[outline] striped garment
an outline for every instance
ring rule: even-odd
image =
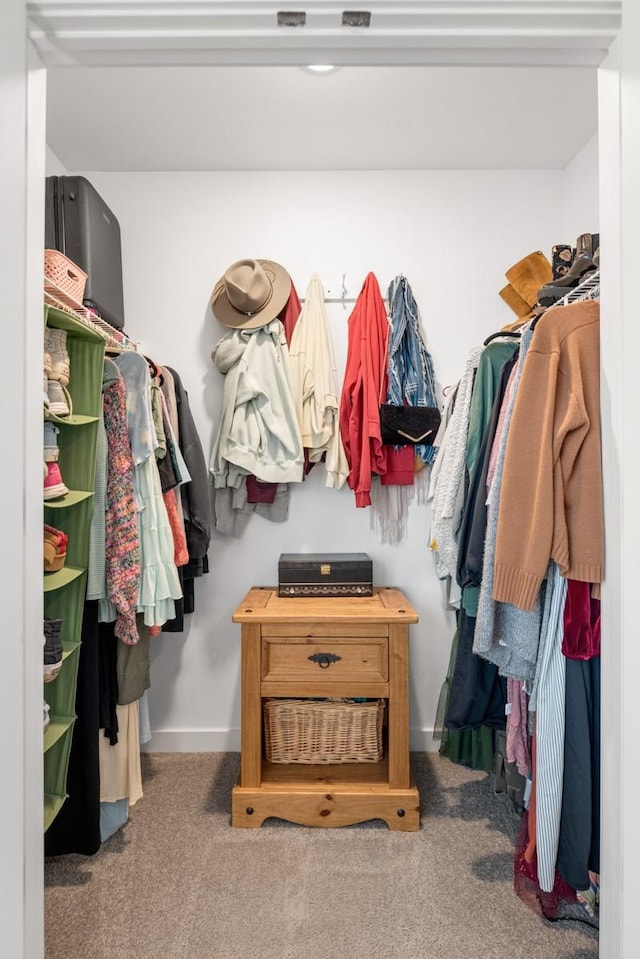
[[[565,702],[565,660],[562,654],[562,643],[564,628],[564,608],[567,591],[567,580],[562,577],[556,563],[552,562],[549,568],[537,667],[530,707],[534,704],[536,712],[535,728],[536,744],[536,849],[539,885],[544,892],[551,892],[554,886],[562,807],[564,762]]]

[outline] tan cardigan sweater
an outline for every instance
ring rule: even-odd
[[[523,368],[507,442],[497,527],[493,599],[531,610],[551,558],[557,563],[564,577],[595,584],[602,581],[604,560],[603,505],[599,395],[599,302],[587,301],[550,309],[539,320]]]

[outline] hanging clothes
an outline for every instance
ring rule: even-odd
[[[289,297],[285,306],[278,317],[283,326],[285,339],[289,346],[291,343],[293,333],[302,309],[302,305],[295,287],[293,281],[291,281],[291,287]]]
[[[174,441],[186,467],[190,481],[182,483],[180,487],[180,499],[182,507],[185,533],[190,562],[195,561],[202,562],[207,553],[211,537],[211,520],[209,490],[209,477],[205,457],[190,406],[188,393],[178,372],[170,367],[162,367],[171,377],[175,400],[177,424],[169,417]]]
[[[112,610],[116,611],[115,634],[127,644],[135,645],[139,638],[136,623],[136,612],[141,578],[139,529],[135,496],[135,474],[127,423],[125,383],[116,364],[105,359],[104,416],[108,447],[106,492],[105,545],[106,554],[105,575],[107,603],[101,603],[101,618],[113,619]]]
[[[388,377],[387,402],[396,405],[406,405],[414,407],[431,407],[439,409],[433,360],[426,347],[422,334],[418,308],[409,283],[403,275],[399,275],[391,283],[388,290],[390,325],[388,348]],[[436,457],[437,449],[433,443],[417,445],[411,449],[427,464],[432,463]]]
[[[291,388],[288,350],[280,321],[274,319],[263,328],[233,330],[217,342],[212,351],[212,359],[225,378],[222,414],[210,461],[210,471],[216,488],[238,487],[246,475],[251,474],[262,480],[279,483],[301,482],[303,473],[303,448]]]
[[[561,653],[566,582],[561,576],[557,564],[551,564],[546,592],[536,680],[536,694],[532,701],[535,707],[536,772],[535,779],[536,809],[536,848],[539,884],[543,891],[550,892],[554,886],[562,806],[563,758],[565,719],[565,660]]]
[[[434,554],[437,575],[442,579],[449,577],[456,582],[458,551],[456,536],[461,518],[464,498],[465,457],[469,426],[469,411],[477,367],[483,351],[482,346],[472,349],[467,359],[464,372],[455,390],[455,404],[447,428],[443,443],[438,452],[435,467],[438,472],[438,481],[432,496],[432,521],[429,545]]]
[[[292,391],[303,444],[310,463],[317,463],[324,459],[326,468],[326,486],[338,489],[344,485],[349,469],[339,430],[339,386],[333,347],[324,305],[324,291],[319,277],[314,273],[307,289],[305,301],[292,334],[289,347]]]
[[[438,707],[438,723],[445,714],[441,753],[469,765],[485,760],[489,743],[474,726],[483,718],[491,700],[487,678],[469,655],[469,636],[473,634],[473,650],[507,681],[506,761],[517,763],[520,776],[530,776],[529,803],[516,853],[515,888],[522,899],[549,918],[574,918],[597,925],[599,888],[600,714],[599,692],[600,612],[597,587],[602,574],[602,491],[600,465],[599,386],[599,303],[585,299],[551,309],[521,327],[519,358],[502,367],[488,427],[482,432],[492,398],[493,369],[485,393],[481,359],[474,381],[465,454],[467,476],[461,526],[450,547],[450,558],[457,551],[457,570],[463,593],[447,676]],[[434,501],[445,499],[440,486],[447,432],[438,456]],[[480,585],[474,630],[468,591]],[[447,433],[455,417],[455,402]]]
[[[505,358],[495,380],[495,392],[487,423],[478,425],[483,429],[483,437],[471,471],[467,477],[465,502],[458,534],[458,559],[456,572],[458,583],[463,592],[463,603],[466,610],[471,616],[476,616],[478,594],[483,574],[487,520],[487,496],[486,491],[491,449],[496,435],[499,419],[511,373],[517,362],[517,345],[506,344]],[[485,399],[490,399],[490,392],[483,383],[483,372],[488,363],[481,361],[478,371],[476,385],[486,394]],[[495,357],[498,365],[502,359],[501,355]],[[500,344],[492,342],[491,347],[497,348]]]
[[[531,327],[524,327],[521,333],[518,362],[508,384],[491,453],[489,471],[487,478],[487,530],[485,540],[482,582],[480,586],[473,651],[499,666],[500,674],[523,680],[532,680],[535,674],[542,614],[541,596],[537,598],[532,611],[523,611],[510,604],[497,603],[493,598],[494,564],[499,505],[501,494],[506,448],[518,386],[533,335]]]
[[[599,302],[584,301],[550,309],[539,319],[517,393],[507,449],[496,540],[494,599],[531,610],[551,558],[564,576],[586,582],[601,583],[604,558],[603,505],[599,400]]]
[[[349,467],[348,484],[355,494],[356,508],[371,506],[371,487],[374,474],[383,475],[387,472],[387,448],[382,444],[379,413],[380,397],[386,395],[387,381],[386,364],[388,325],[385,307],[375,275],[369,272],[348,321],[348,343],[346,367],[340,403],[339,421],[341,438]]]
[[[448,731],[447,747],[456,753],[463,764],[472,765],[474,755],[480,755],[491,769],[494,762],[494,731],[505,729],[506,682],[499,674],[496,666],[476,656],[472,650],[476,620],[477,598],[481,576],[486,512],[484,490],[491,446],[497,426],[501,406],[518,345],[515,339],[492,341],[483,351],[479,359],[469,406],[469,426],[462,470],[464,491],[460,525],[456,538],[457,553],[456,578],[462,593],[462,604],[458,615],[458,637],[456,658],[448,685],[449,699],[444,721]]]
[[[439,412],[433,362],[423,340],[418,310],[410,285],[404,276],[398,275],[388,288],[389,318],[389,332],[387,353],[388,373],[387,391],[383,398],[386,403],[398,407],[431,407]],[[374,530],[380,531],[382,542],[396,545],[406,538],[409,507],[417,494],[418,503],[425,503],[427,498],[429,473],[423,468],[435,459],[434,435],[429,444],[387,446],[387,471],[372,488],[372,502],[371,525]]]
[[[557,868],[561,875],[577,890],[584,892],[589,889],[600,870],[600,601],[591,596],[589,584],[569,579],[564,613],[564,631],[562,649],[566,662],[564,779]]]
[[[117,744],[111,745],[105,737],[99,737],[100,780],[100,801],[110,803],[124,799],[128,800],[129,807],[133,806],[143,795],[140,753],[139,718],[139,706],[137,701],[125,706],[117,706],[116,711],[119,734]]]
[[[114,360],[125,382],[128,433],[133,455],[135,492],[138,511],[138,524],[141,553],[141,570],[136,611],[144,613],[144,623],[149,626],[160,626],[175,615],[175,600],[182,596],[179,578],[173,559],[174,551],[173,539],[162,494],[154,453],[157,443],[151,410],[149,369],[146,360],[135,352],[121,354]]]
[[[203,451],[190,408],[187,393],[178,374],[174,374],[169,367],[163,366],[161,370],[161,390],[168,422],[167,430],[174,440],[173,450],[179,463],[180,473],[184,472],[190,479],[188,486],[184,483],[173,490],[176,506],[175,513],[172,504],[167,503],[167,511],[172,530],[178,529],[177,538],[174,531],[174,540],[178,553],[175,559],[178,570],[183,597],[175,601],[175,616],[162,626],[164,632],[179,632],[184,630],[184,615],[195,610],[194,579],[208,572],[207,552],[211,536],[211,508],[209,498],[209,476]],[[185,549],[188,557],[185,562]]]
[[[458,537],[457,581],[463,596],[463,604],[458,614],[458,639],[456,656],[449,684],[449,699],[444,720],[449,731],[449,742],[467,728],[473,737],[486,740],[486,746],[480,750],[484,757],[492,754],[493,730],[503,730],[505,726],[506,683],[500,677],[496,666],[475,655],[472,649],[476,624],[475,613],[475,599],[482,576],[482,564],[486,519],[485,490],[490,448],[496,430],[501,406],[515,358],[516,343],[500,344],[496,342],[487,348],[492,357],[481,359],[474,387],[474,396],[480,393],[486,411],[476,416],[476,426],[485,430],[478,452],[474,453],[473,472],[465,484],[467,490]],[[472,761],[460,748],[463,763],[468,764]],[[493,407],[488,407],[494,389]],[[471,745],[472,753],[478,752],[478,747]],[[502,364],[496,376],[496,369],[503,360]],[[471,408],[475,405],[472,397]]]
[[[109,360],[105,358],[103,369],[102,400],[97,428],[96,449],[96,461],[93,506],[90,527],[86,599],[91,600],[98,600],[106,598],[106,560],[105,541],[106,537],[105,520],[107,497],[108,442],[105,424],[104,407],[104,393],[105,387],[110,378],[107,372]],[[114,365],[112,370],[119,376],[117,369]]]
[[[167,414],[174,436],[179,437],[179,425],[178,418],[176,389],[172,373],[170,369],[166,367],[162,367],[161,374],[160,389],[165,401]],[[185,524],[185,520],[181,495],[176,495],[176,500],[178,516],[179,520],[186,532]]]

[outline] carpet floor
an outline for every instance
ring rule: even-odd
[[[392,832],[380,821],[336,829],[307,828],[271,819],[258,829],[235,829],[230,826],[230,791],[239,771],[237,753],[146,754],[142,756],[145,797],[132,809],[129,822],[92,857],[66,856],[45,861],[45,959],[339,959],[598,959],[598,931],[573,919],[550,923],[531,912],[513,892],[513,848],[519,820],[508,797],[494,794],[490,776],[459,767],[433,753],[412,753],[412,768],[421,796],[422,819],[419,833]]]

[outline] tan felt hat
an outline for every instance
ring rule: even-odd
[[[536,251],[529,254],[511,267],[505,274],[508,282],[517,294],[532,308],[537,302],[537,294],[540,287],[552,279],[552,265],[541,251]]]
[[[227,269],[214,288],[211,299],[212,312],[223,325],[234,328],[253,329],[265,325],[277,317],[287,303],[291,289],[291,278],[282,266],[272,261],[264,259],[244,259],[235,262]]]

